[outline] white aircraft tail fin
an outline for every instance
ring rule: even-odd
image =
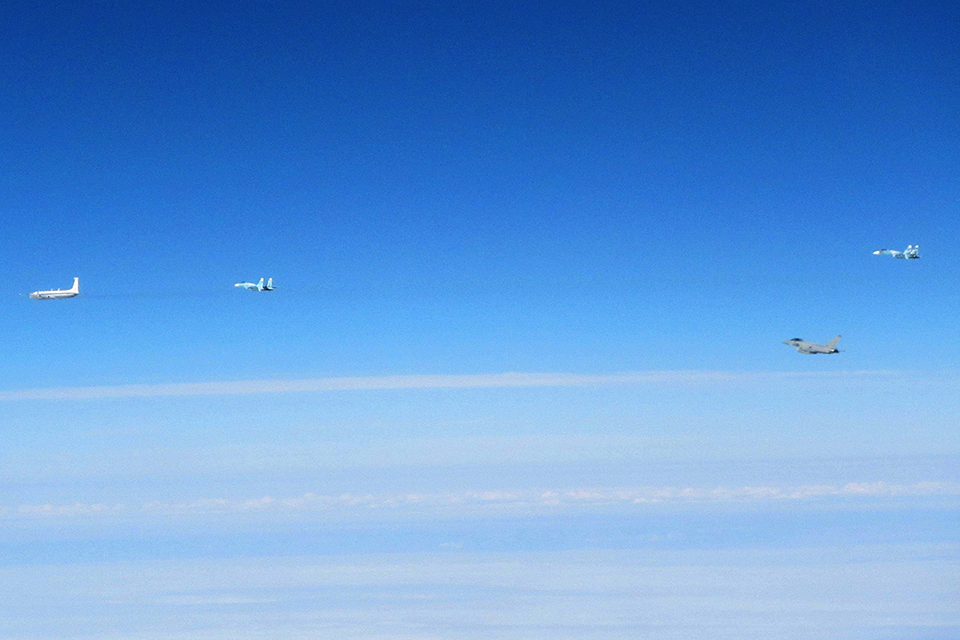
[[[70,290],[68,291],[75,293],[79,293],[79,277],[75,277],[74,280],[73,284]]]
[[[841,338],[840,334],[824,345],[824,346],[830,349],[836,349],[836,347]]]
[[[269,289],[273,289],[274,287],[272,278],[269,278],[267,282],[267,288]]]

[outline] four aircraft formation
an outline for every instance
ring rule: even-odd
[[[802,338],[794,338],[782,343],[796,348],[799,353],[806,354],[833,354],[841,352],[836,348],[841,336],[839,335],[824,344],[819,344],[803,340]],[[79,295],[79,278],[75,277],[72,287],[68,289],[42,290],[30,293],[29,298],[39,300],[62,299],[75,297]],[[907,249],[903,251],[884,249],[874,251],[873,255],[890,255],[897,259],[904,259],[911,260],[920,258],[919,245],[908,245]],[[273,279],[269,278],[266,283],[262,277],[258,283],[244,282],[237,283],[233,286],[251,291],[264,292],[275,290]]]

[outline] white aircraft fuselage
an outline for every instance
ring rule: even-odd
[[[29,294],[29,298],[37,300],[62,299],[75,297],[79,295],[79,278],[75,277],[72,287],[69,289],[47,290],[36,291]]]

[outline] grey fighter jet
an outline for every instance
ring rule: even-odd
[[[905,251],[900,251],[888,249],[875,250],[874,255],[890,255],[898,259],[918,259],[921,257],[918,252],[919,250],[919,245],[909,245]]]
[[[262,277],[258,283],[243,282],[237,283],[233,286],[255,291],[272,291],[275,289],[272,278],[269,279],[265,285]]]
[[[836,347],[841,337],[838,335],[827,343],[822,345],[806,341],[800,338],[795,338],[783,342],[785,344],[796,348],[799,353],[808,354],[829,354],[840,353]]]

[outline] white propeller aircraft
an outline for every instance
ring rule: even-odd
[[[75,277],[71,289],[44,290],[36,291],[29,294],[30,298],[38,300],[59,299],[71,298],[79,295],[79,278]]]
[[[264,285],[264,280],[262,277],[258,283],[243,282],[237,283],[233,286],[243,288],[254,291],[271,291],[275,289],[272,278],[270,278]]]

